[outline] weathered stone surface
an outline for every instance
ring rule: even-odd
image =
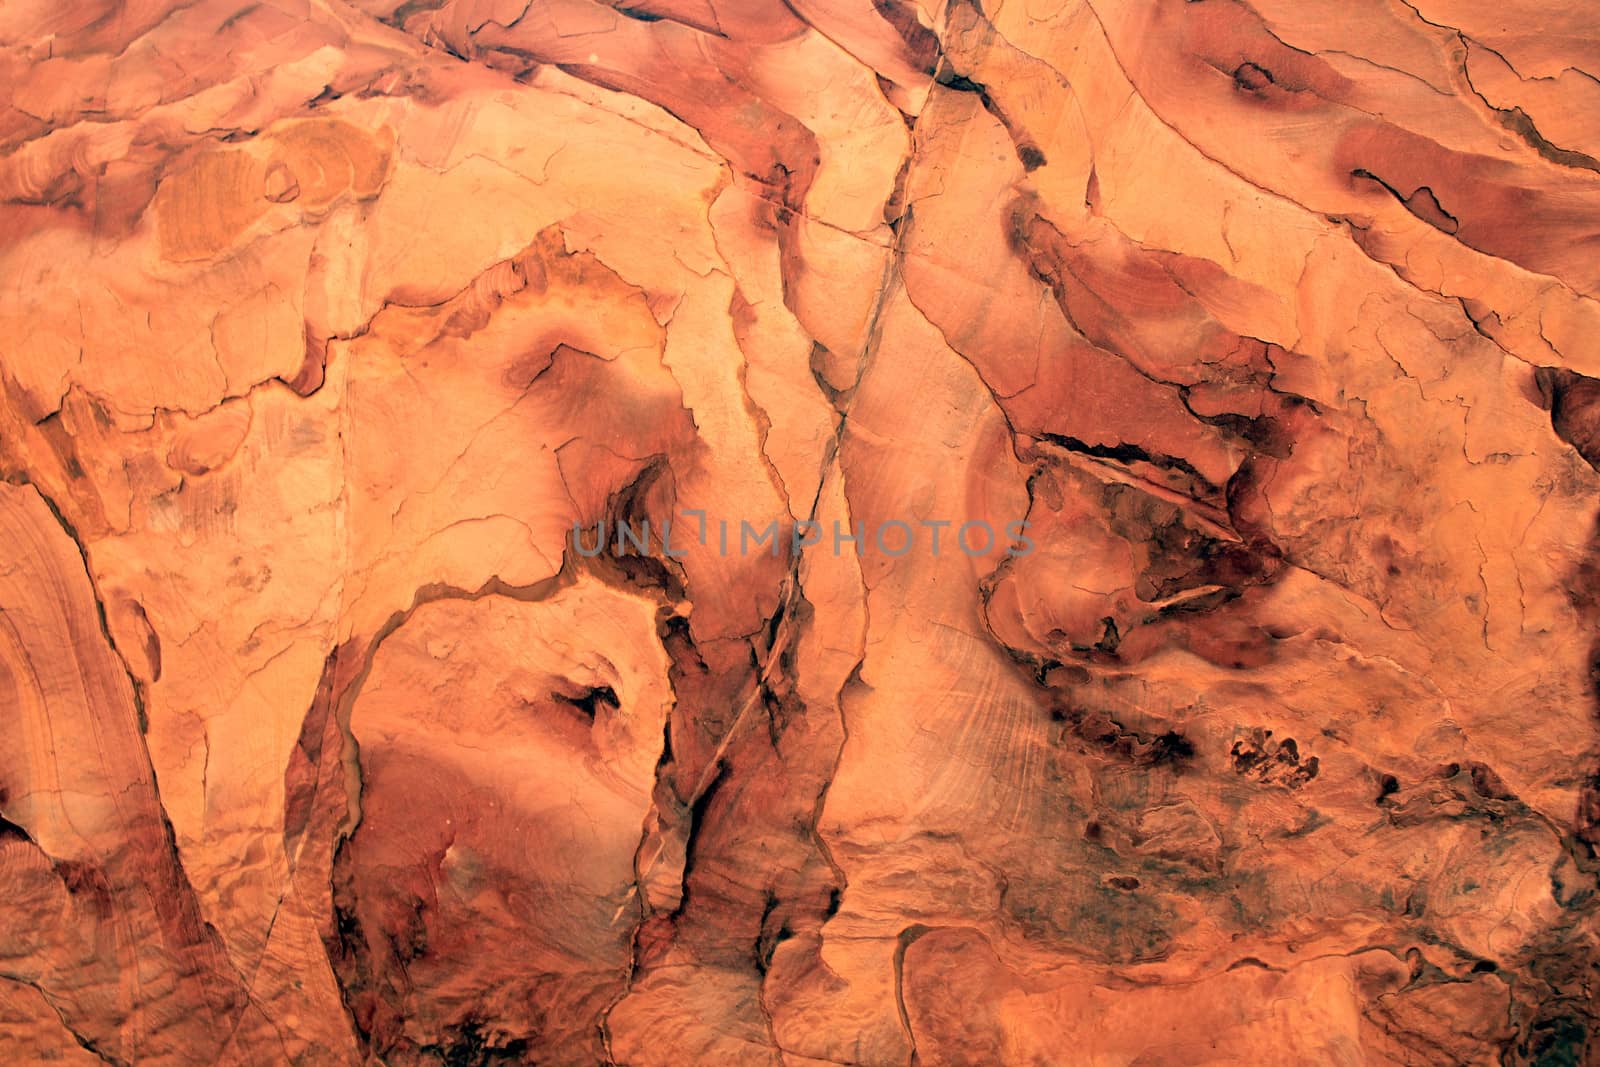
[[[1580,3],[1073,0],[919,1],[393,0],[18,0],[0,10],[0,1062],[145,1064],[1094,1064],[1598,1064],[1600,768],[1600,21]]]

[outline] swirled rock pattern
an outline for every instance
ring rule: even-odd
[[[1600,1063],[1600,526],[1600,19],[1580,0],[8,0],[0,13],[0,1061],[9,1065],[1093,1065],[1570,1065]]]

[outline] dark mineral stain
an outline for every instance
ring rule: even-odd
[[[910,64],[928,74],[934,74],[941,50],[938,36],[918,20],[916,4],[898,0],[873,0],[873,7],[880,17],[893,28],[907,47]]]
[[[113,910],[113,891],[104,871],[99,866],[85,861],[59,860],[54,863],[56,873],[69,893],[75,897],[84,899],[102,916],[111,914]]]
[[[1527,1061],[1532,1067],[1577,1067],[1586,1062],[1585,1055],[1589,1044],[1587,1027],[1581,1019],[1570,1016],[1561,1016],[1553,1019],[1543,1020],[1536,1024],[1530,1037]]]
[[[1230,755],[1234,771],[1238,775],[1252,777],[1263,783],[1297,789],[1318,776],[1321,762],[1314,755],[1302,761],[1298,743],[1292,738],[1285,738],[1280,741],[1272,738],[1272,730],[1258,729],[1251,731],[1250,736],[1233,742]],[[1383,792],[1379,798],[1380,802],[1388,792]]]
[[[537,1061],[528,1059],[534,1049],[526,1038],[496,1040],[484,1031],[484,1023],[469,1018],[449,1032],[447,1040],[420,1046],[419,1052],[441,1063],[446,1067],[503,1067]]]

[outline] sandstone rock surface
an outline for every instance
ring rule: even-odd
[[[0,1064],[321,1065],[1533,1065],[1600,1064],[1600,523],[1600,15],[1576,0],[872,0],[8,0],[0,26]]]

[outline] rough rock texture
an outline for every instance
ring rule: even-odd
[[[140,1065],[1525,1064],[1600,1064],[1600,732],[1600,14],[1581,0],[637,0],[5,0],[0,23],[0,1062]]]

